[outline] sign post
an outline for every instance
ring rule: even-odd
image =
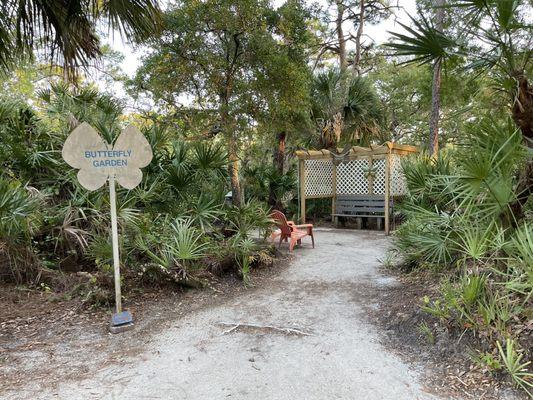
[[[109,179],[110,200],[111,220],[111,226],[112,244],[114,267],[115,296],[116,310],[116,314],[120,314],[122,312],[121,295],[120,272],[119,246],[118,239],[117,215],[116,206],[115,179],[113,175]]]
[[[118,137],[114,145],[106,143],[95,130],[88,123],[82,123],[68,136],[63,147],[62,155],[67,164],[79,170],[77,176],[81,185],[88,190],[97,190],[109,180],[112,243],[114,270],[116,312],[112,316],[109,329],[113,334],[133,328],[133,319],[130,311],[122,311],[120,272],[119,245],[116,201],[115,182],[128,189],[133,189],[141,182],[142,178],[141,168],[147,166],[152,158],[152,151],[148,142],[139,130],[131,125],[125,128]]]

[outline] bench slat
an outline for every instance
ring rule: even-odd
[[[339,217],[339,216],[342,217],[364,217],[381,218],[385,218],[385,215],[375,214],[364,214],[356,215],[358,214],[353,215],[347,214],[332,214],[332,216]]]
[[[355,207],[349,207],[344,208],[340,207],[336,208],[336,211],[345,213],[350,212],[384,212],[386,208],[382,207],[359,207],[353,206]]]
[[[385,197],[384,195],[337,195],[336,197],[339,201],[339,199],[356,200],[380,200],[384,201]]]
[[[374,206],[375,205],[380,205],[384,206],[386,202],[382,201],[352,201],[348,202],[346,201],[342,201],[340,202],[336,202],[336,204],[343,205],[364,205],[362,206],[370,205]],[[391,202],[388,204],[392,204]]]

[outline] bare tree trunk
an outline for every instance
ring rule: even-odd
[[[529,148],[533,148],[533,87],[529,83],[527,77],[524,72],[518,72],[514,74],[518,84],[517,92],[513,99],[514,101],[512,112],[513,119],[521,131],[525,141]]]
[[[338,46],[339,50],[339,62],[341,71],[345,71],[347,67],[346,50],[346,40],[344,36],[343,28],[342,26],[344,18],[344,13],[346,8],[342,0],[336,0],[337,10],[336,28],[338,41],[339,42]]]
[[[239,163],[237,151],[237,143],[235,135],[235,132],[229,132],[229,144],[228,149],[229,161],[228,170],[231,182],[232,196],[232,201],[233,205],[238,206],[242,206],[242,196],[239,175]]]
[[[437,157],[439,149],[439,125],[440,103],[441,75],[442,63],[442,59],[438,59],[434,64],[433,69],[432,96],[432,106],[431,115],[429,123],[429,141],[428,146],[429,154],[433,157]],[[444,10],[445,0],[436,0],[436,28],[441,31],[444,29]]]
[[[285,150],[286,144],[286,132],[280,132],[277,136],[278,145],[276,150],[273,162],[275,169],[282,175],[284,172]],[[282,206],[281,199],[277,198],[275,191],[275,182],[270,182],[269,193],[269,197],[268,202],[270,206],[278,210],[283,211]]]
[[[229,157],[228,172],[231,182],[232,200],[233,205],[240,206],[242,203],[242,198],[239,175],[239,169],[238,150],[236,133],[230,123],[230,116],[228,110],[229,105],[227,96],[221,94],[220,98],[223,105],[220,112],[221,122],[221,126],[228,140],[228,159]]]
[[[358,74],[360,74],[361,47],[361,38],[363,33],[364,19],[365,4],[364,0],[360,0],[360,5],[359,24],[355,39],[355,43],[356,49],[354,62],[353,67],[354,71]]]
[[[439,125],[440,103],[441,75],[441,64],[442,60],[438,59],[435,63],[433,69],[432,96],[432,106],[429,124],[429,142],[428,146],[429,154],[433,157],[437,157],[439,149],[439,131],[438,133]]]
[[[514,74],[518,83],[516,95],[513,96],[512,118],[521,131],[525,146],[527,146],[530,152],[533,152],[533,86],[530,85],[524,71],[519,71]],[[518,177],[518,183],[516,191],[517,195],[517,199],[512,205],[513,214],[517,219],[521,219],[524,215],[523,208],[530,196],[533,196],[533,161],[530,157],[526,162],[525,168],[520,169]]]
[[[275,157],[274,158],[274,165],[280,174],[283,174],[284,170],[285,153],[286,143],[286,132],[280,132],[277,136],[278,142],[278,146]]]

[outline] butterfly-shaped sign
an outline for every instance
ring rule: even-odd
[[[121,132],[114,145],[106,143],[94,128],[87,123],[83,123],[75,128],[65,141],[62,152],[62,156],[67,163],[74,168],[79,169],[77,176],[81,185],[88,190],[96,190],[103,186],[109,178],[114,178],[119,184],[128,189],[134,189],[142,180],[142,173],[140,169],[148,165],[152,159],[152,151],[148,142],[141,132],[131,124]]]

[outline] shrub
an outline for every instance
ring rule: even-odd
[[[530,321],[531,297],[533,290],[533,230],[527,218],[520,220],[513,212],[513,205],[517,198],[517,173],[524,164],[525,152],[520,133],[510,123],[500,124],[487,120],[472,126],[455,149],[450,150],[437,160],[422,156],[404,161],[403,166],[409,192],[401,206],[407,221],[396,231],[395,244],[409,263],[425,266],[436,266],[445,272],[446,278],[436,299],[424,297],[422,308],[448,325],[470,330],[481,338],[485,338],[500,357],[501,362],[516,384],[527,390],[531,389],[531,373],[527,371],[530,362],[525,360],[532,355],[520,350],[521,339],[527,341],[527,335],[522,327]],[[507,346],[502,350],[503,341]]]

